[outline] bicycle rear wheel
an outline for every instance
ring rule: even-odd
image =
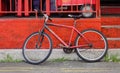
[[[50,55],[52,51],[52,41],[50,37],[48,37],[50,36],[45,33],[42,33],[42,34],[38,32],[34,32],[36,33],[33,33],[29,36],[27,38],[24,43],[22,51],[23,56],[25,60],[29,63],[34,64],[38,64],[42,63],[47,60]]]
[[[94,62],[99,61],[106,55],[108,48],[108,43],[104,35],[100,32],[96,30],[92,29],[87,29],[89,30],[84,30],[86,31],[81,32],[84,37],[91,43],[89,46],[84,47],[76,48],[76,52],[79,57],[83,60],[89,62]],[[85,42],[84,38],[83,40],[83,36],[82,38],[79,34],[76,38],[75,43],[76,46],[81,45],[86,45],[89,43]]]

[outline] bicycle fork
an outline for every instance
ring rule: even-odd
[[[41,49],[40,48],[42,45],[42,43],[44,39],[44,26],[41,31],[40,29],[39,31],[39,35],[37,41],[35,45],[37,49]]]

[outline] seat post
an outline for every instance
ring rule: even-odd
[[[73,26],[76,27],[77,22],[75,21],[78,19],[74,18],[74,22]]]

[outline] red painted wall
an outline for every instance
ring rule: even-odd
[[[29,18],[2,18],[4,19],[0,19],[0,48],[3,49],[11,49],[16,48],[14,49],[21,48],[22,48],[22,46],[24,42],[24,41],[28,35],[32,34],[31,33],[39,30],[43,24],[43,19]],[[77,21],[77,27],[80,31],[81,30],[88,28],[94,28],[100,30],[101,30],[101,19],[97,18],[93,18],[89,19],[82,19]],[[70,36],[68,34],[71,33],[67,30],[69,29],[59,28],[52,27],[54,31],[55,29],[56,33],[59,33],[57,34],[61,36],[61,38],[62,38],[66,41],[68,40],[65,38]],[[73,19],[67,18],[54,18],[53,21],[54,23],[58,23],[66,25],[70,25],[70,27],[73,23]],[[60,43],[51,35],[53,40],[54,48],[58,46],[57,45]],[[63,34],[66,33],[67,33],[67,34]]]

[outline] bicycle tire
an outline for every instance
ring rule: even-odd
[[[47,60],[50,55],[52,51],[52,41],[49,35],[45,33],[42,33],[42,34],[38,32],[35,32],[33,33],[27,37],[27,38],[24,43],[22,51],[23,56],[26,61],[27,62],[31,64],[38,64],[42,63]],[[39,42],[41,39],[42,37],[42,41],[40,42]]]
[[[108,43],[106,38],[100,31],[92,29],[89,29],[85,30],[81,32],[83,34],[81,35],[85,35],[83,36],[87,38],[87,40],[88,40],[92,43],[92,47],[85,47],[77,48],[75,49],[78,56],[83,60],[87,62],[96,62],[101,60],[106,54],[108,50]],[[83,44],[85,45],[86,41],[85,43],[84,40],[79,34],[76,38],[75,43],[76,46],[80,45],[84,45]]]

